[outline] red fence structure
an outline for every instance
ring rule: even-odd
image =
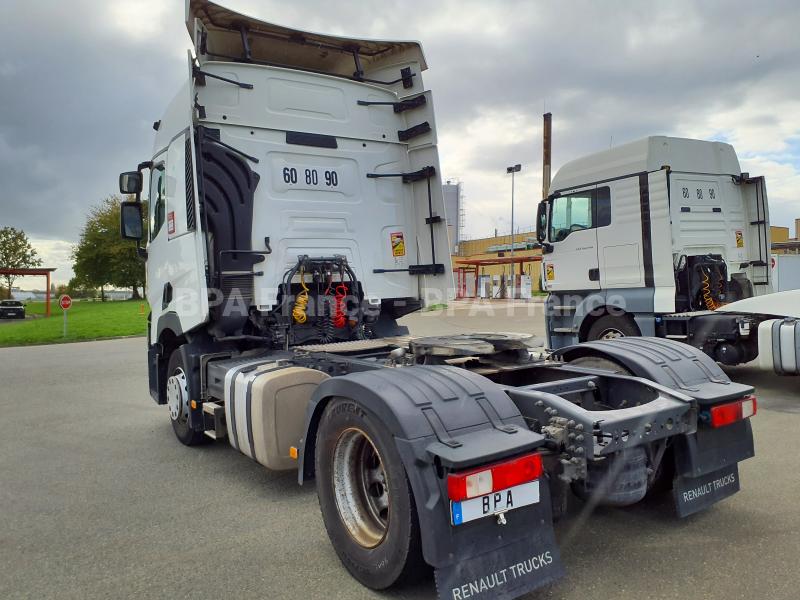
[[[51,273],[57,269],[55,268],[34,268],[16,269],[0,268],[0,276],[8,275],[17,276],[46,276],[46,290],[45,294],[46,302],[46,317],[51,317],[51,298],[50,294],[51,278]]]
[[[519,265],[519,274],[523,275],[523,264],[533,262],[541,262],[543,256],[539,255],[534,255],[530,256],[498,257],[464,259],[462,258],[455,258],[456,268],[453,269],[456,276],[456,297],[460,299],[466,297],[466,277],[474,274],[476,295],[478,288],[478,280],[480,267],[495,265]]]

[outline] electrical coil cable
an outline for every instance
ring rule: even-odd
[[[304,269],[300,268],[300,283],[302,290],[296,297],[294,306],[292,310],[292,316],[295,322],[299,324],[304,324],[307,320],[307,307],[309,300],[309,289],[306,285],[304,279]]]

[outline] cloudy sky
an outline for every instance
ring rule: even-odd
[[[510,184],[504,171],[506,165],[521,162],[524,168],[517,182],[517,226],[530,227],[541,190],[541,115],[544,108],[554,114],[554,168],[578,156],[655,133],[729,141],[735,146],[744,170],[767,177],[773,224],[790,225],[800,212],[800,4],[794,0],[767,2],[514,2],[454,0],[427,2],[227,0],[222,4],[263,19],[298,28],[361,37],[421,40],[429,65],[424,79],[435,95],[443,175],[465,183],[466,233],[474,238],[510,228]],[[148,158],[152,143],[152,126],[185,75],[188,36],[183,24],[184,0],[4,0],[0,32],[0,224],[25,229],[49,265],[58,267],[56,282],[71,277],[69,251],[76,241],[88,207],[116,191],[118,173]]]

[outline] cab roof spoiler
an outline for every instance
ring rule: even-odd
[[[266,22],[238,13],[207,0],[186,0],[186,26],[193,43],[195,55],[200,64],[210,61],[222,61],[259,64],[310,71],[382,84],[395,83],[368,79],[369,74],[385,78],[386,73],[376,74],[381,70],[400,63],[418,62],[422,71],[427,68],[421,45],[415,41],[386,41],[350,38],[308,32]]]

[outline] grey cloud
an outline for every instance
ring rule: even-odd
[[[767,86],[775,100],[800,97],[800,39],[796,34],[800,6],[795,2],[673,2],[661,6],[632,2],[498,2],[473,32],[457,26],[488,5],[481,2],[300,2],[296,3],[231,0],[228,5],[262,18],[307,29],[370,37],[421,39],[431,69],[424,76],[435,94],[439,129],[450,138],[475,148],[470,161],[458,167],[471,201],[488,206],[507,193],[501,172],[508,163],[522,161],[533,172],[541,160],[538,129],[543,103],[554,113],[554,155],[556,166],[572,158],[622,142],[655,133],[684,134],[681,128],[717,111],[736,108],[755,86]],[[184,75],[187,37],[183,22],[183,1],[172,1],[168,11],[154,16],[142,9],[139,19],[159,18],[164,24],[160,34],[134,39],[106,23],[103,1],[25,2],[12,0],[0,25],[5,53],[0,62],[0,223],[22,226],[33,236],[75,240],[88,206],[116,190],[116,175],[149,155],[152,142],[151,122],[158,118]],[[510,110],[521,112],[535,127],[529,141],[510,141],[496,135],[474,140],[459,136],[477,117]],[[471,175],[497,175],[497,189],[470,185]],[[520,218],[532,221],[530,205]]]

